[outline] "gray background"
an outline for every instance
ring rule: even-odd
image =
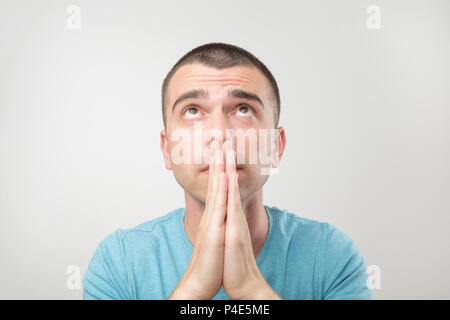
[[[450,299],[449,215],[450,209],[450,1],[444,1],[46,1],[10,1],[0,0],[0,299],[81,299],[82,290],[67,289],[67,265],[79,265],[83,274],[98,243],[117,228],[127,228],[165,214],[175,208],[184,206],[183,193],[170,172],[165,170],[159,147],[159,132],[162,128],[160,105],[160,87],[164,76],[181,55],[200,44],[219,41],[239,45],[256,55],[271,69],[279,84],[282,104],[280,124],[287,130],[287,148],[279,173],[271,177],[265,187],[265,202],[305,217],[333,223],[353,238],[368,264],[381,267],[381,290],[374,290],[375,299]],[[66,7],[72,3],[81,7],[81,30],[68,30]],[[381,8],[381,30],[368,30],[366,8],[373,3]]]

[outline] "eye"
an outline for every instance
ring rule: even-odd
[[[197,118],[200,114],[200,113],[197,107],[190,106],[192,107],[188,107],[183,113],[183,116],[188,119],[193,119]]]
[[[237,110],[237,114],[240,116],[246,117],[251,116],[253,115],[253,111],[251,107],[245,104],[243,104],[239,106]]]

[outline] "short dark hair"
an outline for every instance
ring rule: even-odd
[[[238,66],[253,66],[262,72],[269,82],[272,88],[275,101],[275,110],[276,112],[274,116],[276,128],[278,125],[280,113],[280,98],[278,86],[274,77],[267,67],[257,58],[249,52],[237,46],[224,43],[208,43],[195,48],[190,51],[180,58],[176,64],[172,68],[166,76],[162,85],[162,111],[164,126],[166,125],[165,106],[166,92],[170,81],[177,70],[186,64],[200,63],[204,65],[218,69],[223,69]]]

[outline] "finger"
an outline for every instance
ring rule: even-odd
[[[236,218],[240,219],[241,212],[242,208],[241,205],[241,201],[239,192],[238,179],[238,174],[235,172],[230,175],[230,176],[228,180],[228,191],[227,214],[227,218],[236,219]]]
[[[213,171],[214,169],[211,191],[213,195],[211,202],[212,210],[208,210],[209,212],[209,219],[208,219],[212,226],[222,227],[224,225],[226,213],[227,205],[227,179],[224,170],[224,148],[220,148],[222,147],[219,143],[215,153],[215,161]]]
[[[226,212],[227,206],[227,178],[225,172],[221,171],[219,174],[219,180],[218,189],[215,200],[213,214],[211,218],[212,225],[221,226],[225,221]]]
[[[239,177],[238,173],[233,173],[230,178],[228,184],[229,190],[228,195],[227,212],[226,227],[231,229],[240,230],[239,233],[241,236],[245,237],[248,251],[247,253],[253,257],[252,245],[250,233],[248,226],[247,219],[243,211],[238,182]]]
[[[210,145],[210,159],[208,177],[208,187],[207,196],[205,204],[205,212],[204,212],[206,216],[209,216],[209,212],[214,208],[214,205],[216,193],[214,189],[214,187],[216,183],[216,176],[215,178],[216,170],[217,154],[218,142],[216,141],[212,141]]]
[[[208,180],[208,186],[206,200],[207,202],[211,195],[211,193],[213,177],[214,170],[213,170],[215,162],[215,151],[217,147],[217,143],[218,142],[214,141],[210,144],[210,152]]]
[[[225,145],[226,153],[226,172],[228,177],[229,177],[234,173],[236,173],[236,153],[233,148],[233,145],[231,141],[227,140],[224,145]]]
[[[210,167],[209,170],[212,171],[212,176],[210,184],[211,184],[210,198],[208,202],[208,207],[207,214],[209,215],[213,214],[216,209],[216,205],[217,197],[219,192],[220,178],[221,172],[223,172],[223,161],[220,161],[221,157],[223,160],[223,151],[219,143],[213,148],[215,148],[214,153],[214,162],[213,167]]]
[[[213,171],[211,184],[211,192],[216,193],[217,193],[218,188],[220,180],[220,172],[224,171],[223,166],[224,168],[223,159],[223,149],[219,143],[215,141],[214,160],[213,168],[209,168],[210,172],[211,170]]]

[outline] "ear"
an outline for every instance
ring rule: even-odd
[[[161,130],[160,135],[160,147],[163,154],[165,165],[166,169],[171,170],[172,170],[172,165],[170,157],[170,152],[165,130]]]
[[[281,165],[280,164],[286,145],[286,140],[285,131],[283,127],[278,127],[277,130],[277,134],[275,139],[275,143],[273,155],[272,168],[277,168]]]

